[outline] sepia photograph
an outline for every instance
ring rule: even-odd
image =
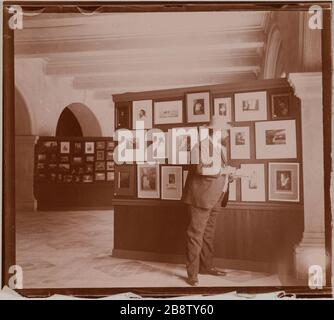
[[[332,286],[332,220],[330,186],[332,177],[331,44],[331,4],[326,2],[285,2],[281,4],[268,2],[180,2],[173,4],[165,2],[71,2],[67,5],[54,2],[42,3],[17,1],[3,4],[3,147],[2,284],[19,295],[37,298],[58,295],[95,299],[117,294],[119,298],[184,298],[196,296],[200,299],[215,295],[218,301],[225,295],[238,299],[243,294],[255,299],[264,294],[278,299],[278,292],[297,298],[330,293]],[[13,266],[22,272],[22,281],[13,282]]]

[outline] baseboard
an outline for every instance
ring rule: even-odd
[[[114,257],[127,259],[147,261],[159,262],[179,264],[185,264],[185,256],[178,254],[162,254],[154,252],[138,251],[133,250],[113,249],[112,257]],[[214,265],[221,268],[230,269],[258,272],[271,273],[276,271],[276,266],[272,263],[260,261],[240,260],[233,259],[215,258],[214,261]]]

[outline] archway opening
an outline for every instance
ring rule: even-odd
[[[25,100],[20,91],[16,88],[15,89],[15,135],[18,136],[18,135],[22,136],[31,135],[32,133],[32,123],[31,118],[27,104]]]
[[[67,107],[62,111],[57,124],[56,133],[57,138],[58,137],[82,137],[83,135],[82,129],[78,120],[71,110]]]

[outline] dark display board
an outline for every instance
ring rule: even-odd
[[[112,138],[106,138],[88,137],[82,138],[64,137],[60,138],[52,137],[40,137],[35,146],[34,192],[37,200],[39,209],[76,208],[112,206],[115,164],[114,161],[114,151],[116,144]]]
[[[174,128],[187,127],[199,127],[208,122],[213,114],[219,115],[232,125],[227,147],[229,165],[249,171],[248,178],[237,179],[230,187],[230,197],[226,208],[217,209],[219,213],[215,239],[215,254],[217,265],[224,267],[272,271],[283,266],[289,272],[293,264],[293,248],[301,239],[303,228],[303,179],[300,101],[294,96],[293,91],[286,79],[276,79],[239,83],[122,94],[113,96],[115,104],[115,129],[135,129],[135,119],[143,118],[146,129],[152,128],[159,129],[166,133]],[[115,166],[115,197],[114,201],[115,223],[114,256],[130,258],[172,262],[184,262],[186,229],[189,217],[185,205],[178,198],[180,193],[174,193],[175,198],[166,196],[165,188],[185,180],[185,172],[191,168],[185,165],[171,165],[164,159],[154,168],[139,174],[145,164],[136,163]],[[165,184],[163,175],[174,167],[182,167],[173,171],[174,177]],[[284,239],[280,236],[278,230],[285,230]],[[143,183],[144,175],[152,177]]]

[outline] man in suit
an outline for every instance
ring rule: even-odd
[[[229,177],[236,169],[227,165],[226,148],[223,144],[228,137],[228,132],[230,125],[221,121],[218,116],[213,116],[210,123],[206,127],[214,131],[221,130],[221,141],[214,140],[210,135],[201,140],[199,145],[200,149],[200,159],[199,164],[194,165],[188,176],[183,200],[188,206],[190,217],[190,222],[187,231],[187,283],[193,286],[198,285],[198,273],[222,276],[226,273],[213,267],[213,243],[217,213],[214,209],[221,206],[222,201],[227,202]],[[211,161],[207,161],[210,157]]]

